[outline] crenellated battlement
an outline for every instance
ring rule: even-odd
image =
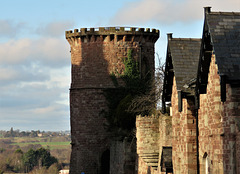
[[[78,37],[85,38],[90,38],[93,36],[99,36],[101,37],[113,35],[116,36],[120,36],[121,40],[125,35],[125,37],[132,36],[145,36],[151,40],[151,42],[156,42],[156,41],[159,37],[159,30],[147,28],[143,28],[125,27],[100,27],[98,28],[84,28],[76,29],[68,31],[65,32],[66,39],[73,38],[80,38]],[[114,38],[120,38],[118,37],[111,37]]]

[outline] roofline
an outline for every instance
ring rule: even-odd
[[[239,15],[240,17],[240,12],[213,12],[211,11],[211,7],[204,7],[205,16],[204,21],[202,37],[202,41],[200,42],[202,42],[200,51],[199,64],[200,66],[200,60],[202,56],[203,47],[204,41],[204,33],[205,31],[209,32],[210,36],[210,43],[212,46],[212,54],[215,54],[216,57],[215,50],[212,38],[212,34],[210,30],[210,27],[208,21],[208,17],[211,15],[224,15],[228,16]],[[228,78],[230,77],[227,77],[226,83],[229,84],[236,86],[240,86],[240,80],[234,80]],[[199,71],[198,69],[198,73],[197,78],[199,75]],[[218,66],[218,63],[217,64]],[[199,70],[199,67],[198,68]]]
[[[172,41],[192,41],[201,42],[201,38],[173,38],[172,35],[173,35],[172,33],[168,33],[167,35],[168,41],[167,47],[166,62],[164,77],[163,89],[163,93],[164,99],[162,100],[166,101],[171,101],[166,99],[168,98],[165,96],[167,96],[172,93],[171,89],[170,91],[165,91],[166,87],[167,87],[166,85],[167,83],[170,87],[171,86],[174,84],[170,82],[168,84],[167,81],[171,80],[171,81],[174,79],[169,79],[168,80],[167,75],[168,77],[166,69],[168,68],[168,63],[170,60],[171,58],[171,64],[173,67],[173,72],[172,70],[173,76],[174,78],[175,74],[174,67],[172,60],[171,51],[169,43]],[[189,92],[185,90],[180,89],[176,88],[179,90],[183,90],[181,91],[185,93],[183,94],[187,94],[183,96],[189,96],[192,94],[188,95],[187,95]]]
[[[202,39],[200,38],[173,38],[169,41],[199,41]]]
[[[173,33],[167,33],[168,42],[169,41],[176,41],[174,40],[181,41],[186,41],[184,40],[189,41],[198,41],[202,39],[200,38],[173,38]]]
[[[216,11],[212,12],[211,9],[213,7],[204,7],[204,14],[207,15],[205,14],[219,15],[240,15],[240,12],[222,12],[220,11],[216,12],[218,11],[214,12]]]

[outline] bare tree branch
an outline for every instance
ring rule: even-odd
[[[146,94],[141,94],[133,99],[128,109],[128,111],[143,115],[148,114],[152,114],[160,104],[162,94],[163,86],[164,75],[165,63],[161,63],[161,61],[158,54],[155,55],[157,55],[158,65],[155,70],[155,75],[149,82],[151,87],[149,92],[145,93]]]

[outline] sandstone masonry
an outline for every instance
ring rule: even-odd
[[[106,100],[103,94],[104,89],[112,89],[116,88],[109,74],[122,74],[124,69],[123,58],[127,56],[128,49],[132,49],[134,59],[138,61],[141,74],[144,75],[148,69],[152,70],[151,73],[154,73],[154,44],[159,36],[159,31],[154,29],[132,28],[114,27],[100,28],[81,28],[79,32],[78,28],[73,31],[66,31],[66,38],[71,47],[72,78],[70,92],[70,109],[71,125],[72,149],[70,171],[71,174],[78,174],[82,172],[86,174],[92,174],[109,173],[110,168],[111,154],[109,133],[104,128],[104,124],[107,121],[99,114],[103,110],[107,110]],[[122,85],[125,85],[120,81],[118,82]]]

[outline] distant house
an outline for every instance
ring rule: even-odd
[[[69,174],[69,169],[63,169],[59,171],[59,174]]]
[[[42,137],[44,135],[42,133],[38,133],[37,135],[38,137]]]

